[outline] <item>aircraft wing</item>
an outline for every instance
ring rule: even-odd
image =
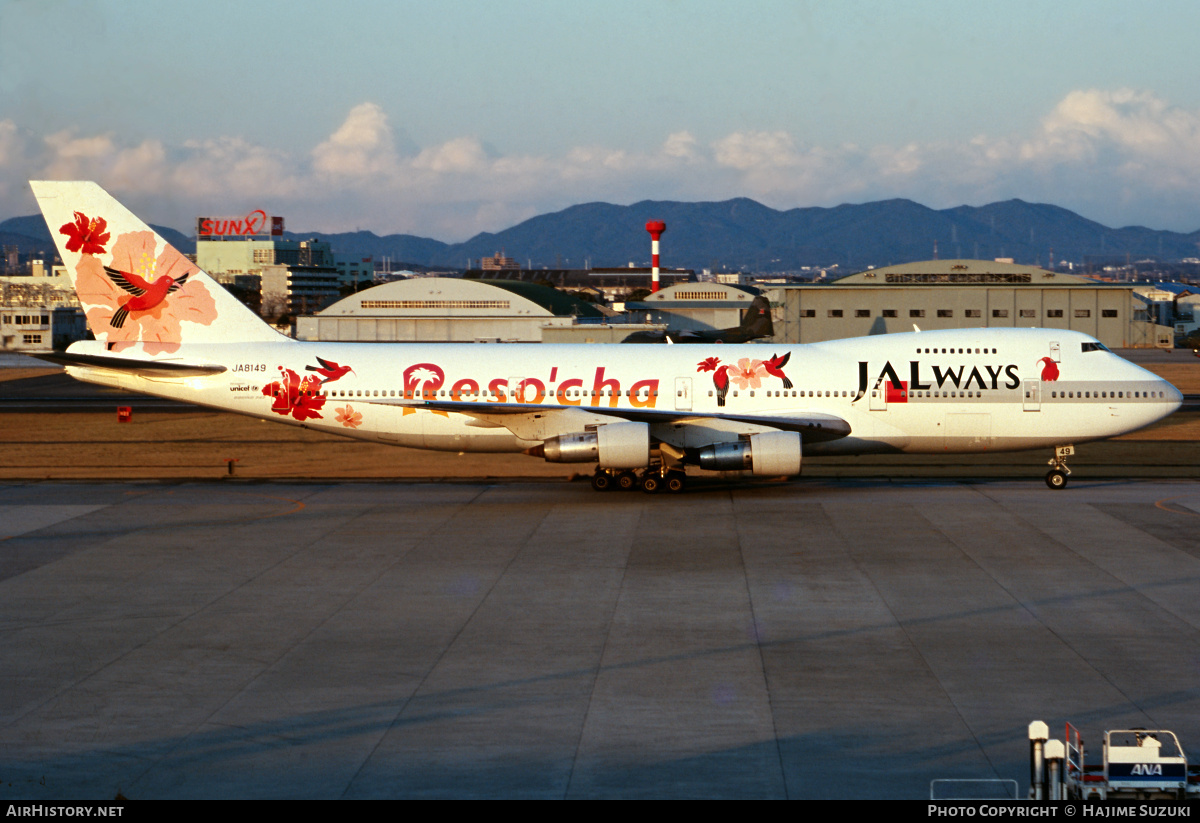
[[[399,400],[397,404],[437,411],[456,412],[511,429],[519,436],[526,436],[514,430],[530,431],[526,421],[559,417],[558,425],[544,423],[536,428],[543,431],[553,430],[555,434],[582,430],[588,422],[601,422],[595,418],[612,418],[650,424],[675,424],[680,425],[709,420],[723,420],[800,433],[807,443],[840,439],[852,433],[849,423],[836,415],[810,411],[772,415],[727,413],[706,413],[642,408],[638,409],[603,407],[564,406],[556,404],[517,404],[480,401],[414,400]],[[519,421],[507,419],[521,415],[527,419]]]

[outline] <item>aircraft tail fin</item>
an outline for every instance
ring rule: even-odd
[[[112,352],[139,345],[147,355],[174,351],[183,343],[275,342],[287,339],[270,327],[254,313],[94,182],[31,181],[31,186],[80,301],[92,333]]]
[[[774,336],[771,307],[769,299],[763,295],[758,295],[754,299],[745,314],[738,330],[745,334],[745,340]]]

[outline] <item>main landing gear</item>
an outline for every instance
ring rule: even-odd
[[[1054,456],[1048,463],[1052,469],[1045,475],[1045,481],[1048,487],[1055,490],[1060,490],[1066,487],[1070,470],[1066,464],[1066,457],[1074,454],[1074,446],[1068,445],[1056,447]]]
[[[611,469],[598,468],[592,478],[592,487],[597,491],[619,490],[630,491],[640,488],[645,493],[656,493],[664,490],[671,493],[680,493],[686,488],[687,478],[686,473],[681,469],[666,469],[660,466],[653,466],[644,470],[640,476],[631,470],[620,471]]]

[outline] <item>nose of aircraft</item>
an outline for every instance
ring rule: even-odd
[[[1182,393],[1173,385],[1165,380],[1159,380],[1163,392],[1165,402],[1171,407],[1165,414],[1170,414],[1177,410],[1182,405],[1183,399]]]

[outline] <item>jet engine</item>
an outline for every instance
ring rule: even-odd
[[[800,434],[792,432],[768,432],[752,435],[739,441],[714,444],[700,449],[698,457],[701,468],[716,471],[739,471],[750,470],[756,475],[798,475],[801,469],[802,447]]]
[[[646,423],[630,422],[619,422],[600,426],[594,431],[561,435],[546,439],[542,446],[542,455],[548,462],[589,462],[598,461],[602,468],[624,469],[643,468],[650,464],[650,440],[649,427]]]

